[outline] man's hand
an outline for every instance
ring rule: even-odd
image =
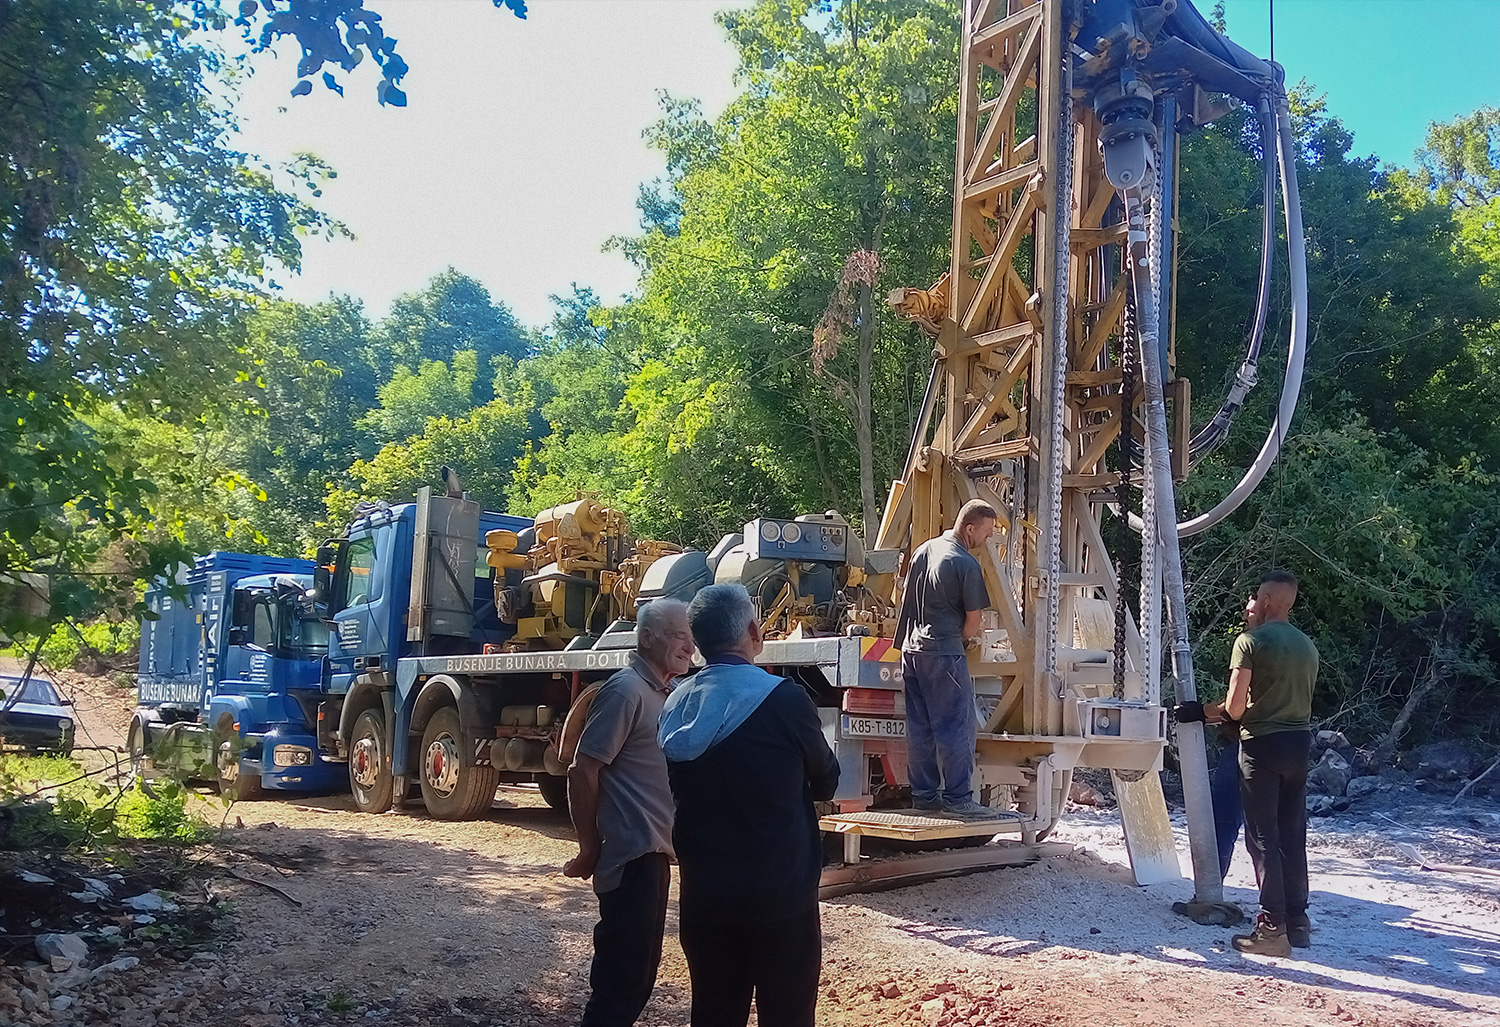
[[[1200,702],[1195,700],[1179,704],[1173,708],[1173,718],[1178,723],[1205,723],[1207,719],[1204,705]]]
[[[599,858],[599,852],[588,852],[580,851],[579,855],[568,861],[563,868],[563,873],[566,877],[582,879],[588,879],[594,874]]]

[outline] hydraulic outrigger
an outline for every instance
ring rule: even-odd
[[[1305,325],[1305,275],[1289,117],[1280,67],[1255,57],[1216,33],[1187,0],[961,0],[962,33],[951,264],[947,274],[929,290],[898,289],[887,302],[935,336],[935,361],[904,476],[892,486],[874,548],[910,550],[950,526],[961,503],[982,497],[1002,513],[996,537],[981,560],[998,619],[971,667],[987,717],[979,736],[979,772],[984,785],[1015,790],[1020,819],[1008,827],[1035,856],[1063,807],[1074,767],[1099,767],[1112,772],[1135,878],[1143,884],[1181,876],[1158,774],[1168,734],[1161,680],[1169,676],[1178,702],[1196,698],[1172,485],[1221,437],[1254,377],[1269,288],[1274,192],[1268,187],[1262,285],[1252,349],[1232,397],[1201,439],[1190,432],[1188,381],[1173,374],[1173,341],[1158,312],[1172,310],[1177,137],[1229,111],[1232,97],[1260,111],[1268,168],[1279,157],[1294,298],[1288,381],[1272,438],[1241,486],[1220,507],[1182,527],[1198,531],[1231,512],[1266,471],[1295,406]],[[1178,732],[1198,916],[1239,918],[1237,908],[1223,908],[1201,725],[1183,724]],[[823,818],[829,831],[915,840],[996,832],[995,823],[927,830],[909,813],[871,811]],[[1131,611],[1103,526],[1105,510],[1142,531],[1139,602]],[[846,869],[825,874],[826,893],[860,885],[857,841],[846,846]],[[983,865],[981,851],[944,854],[935,874]],[[1134,481],[1140,481],[1141,515],[1129,513]],[[993,862],[1018,861],[1015,845]]]

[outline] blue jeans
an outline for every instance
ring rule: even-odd
[[[977,719],[973,687],[965,656],[904,651],[901,661],[905,687],[909,779],[914,802],[930,802],[940,798],[946,805],[971,801],[977,730]]]
[[[1232,860],[1242,821],[1242,800],[1240,787],[1239,743],[1237,738],[1223,741],[1211,784],[1211,796],[1214,813],[1221,879],[1226,875]]]

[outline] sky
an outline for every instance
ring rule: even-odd
[[[296,50],[288,40],[278,57],[261,56],[238,104],[243,148],[275,163],[310,150],[339,171],[318,203],[355,233],[357,240],[307,241],[302,274],[278,276],[286,298],[315,302],[334,292],[356,295],[377,318],[398,294],[414,291],[449,265],[477,278],[525,324],[542,325],[551,317],[550,294],[566,294],[575,281],[612,302],[634,289],[636,270],[618,253],[602,251],[608,238],[638,231],[637,191],[665,170],[641,133],[658,118],[657,91],[699,99],[707,116],[719,115],[735,94],[735,55],[712,18],[726,0],[530,0],[525,22],[483,0],[368,0],[412,69],[403,82],[408,107],[380,107],[375,100],[376,71],[367,65],[343,77],[344,98],[318,86],[309,97],[291,98]],[[1225,0],[1228,35],[1254,53],[1269,56],[1268,10],[1274,1],[1275,55],[1294,84],[1304,79],[1355,134],[1355,153],[1407,165],[1433,120],[1449,120],[1485,104],[1500,105],[1500,0]],[[1206,15],[1213,0],[1198,0]]]

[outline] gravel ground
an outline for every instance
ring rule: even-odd
[[[1408,828],[1356,814],[1317,822],[1313,846],[1315,945],[1293,959],[1243,958],[1228,948],[1228,930],[1197,926],[1168,912],[1170,901],[1190,895],[1187,882],[1136,888],[1121,860],[1118,825],[1109,811],[1075,810],[1060,833],[1076,851],[1038,864],[824,903],[825,968],[818,1022],[832,1025],[929,1023],[1014,1025],[1243,1024],[1250,1008],[1258,1024],[1476,1025],[1500,1018],[1500,881],[1420,871],[1391,847],[1404,831],[1431,858],[1493,864],[1500,808],[1474,802],[1451,808],[1412,793],[1408,805],[1386,804]],[[0,1023],[277,1027],[329,1023],[561,1025],[575,1022],[584,998],[595,902],[589,889],[557,872],[573,849],[571,828],[530,789],[503,789],[488,820],[445,825],[416,812],[360,817],[343,797],[236,805],[219,844],[200,851],[211,894],[232,904],[231,941],[202,940],[199,953],[177,963],[157,948],[138,966],[109,971],[86,983],[36,966],[16,969],[0,988]],[[687,1024],[687,970],[671,921],[659,987],[641,1023]],[[1230,897],[1250,904],[1248,861],[1241,856],[1228,881]],[[187,907],[204,902],[185,884],[177,897]]]

